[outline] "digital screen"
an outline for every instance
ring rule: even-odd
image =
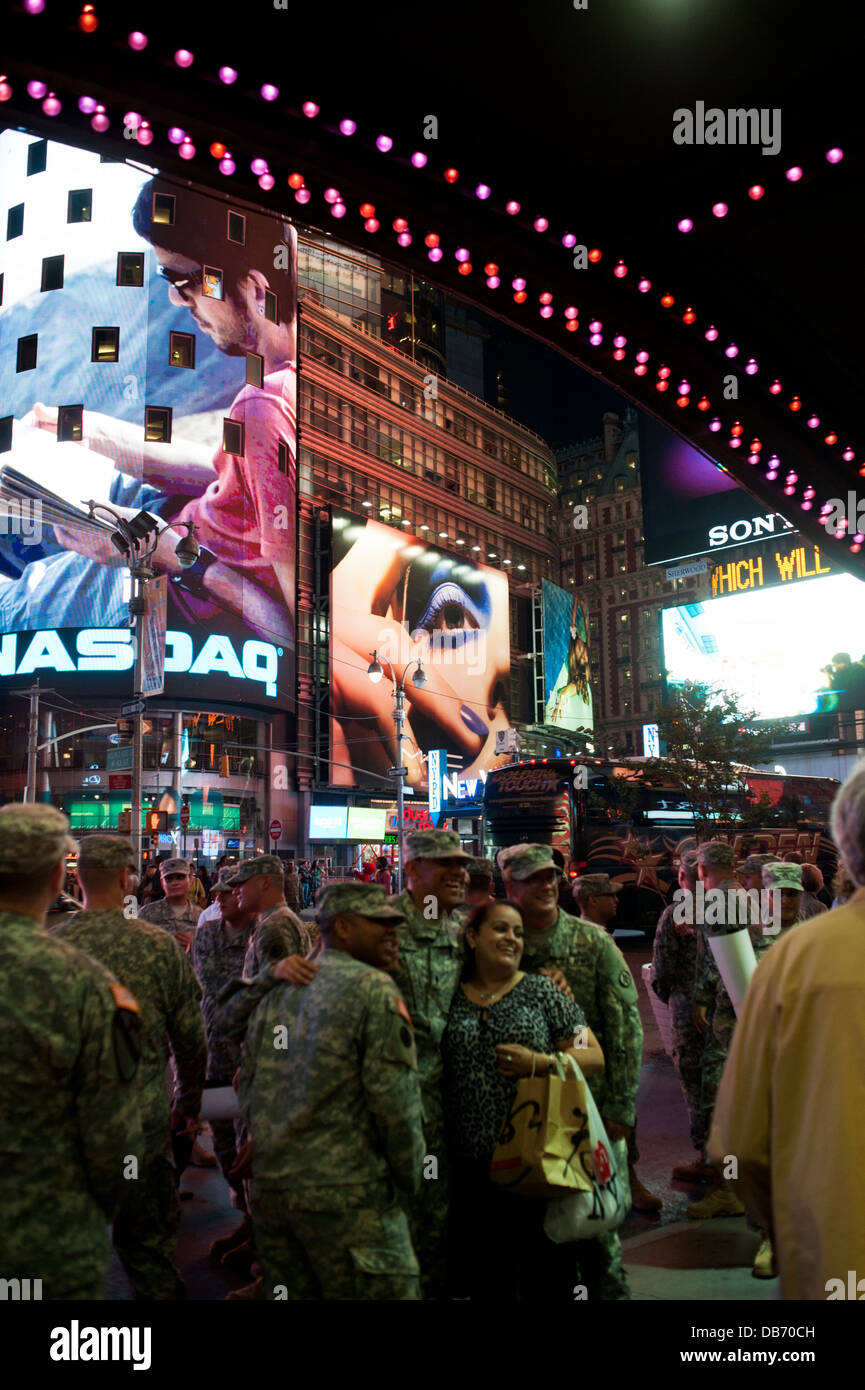
[[[831,711],[865,708],[865,583],[845,574],[801,581],[792,585],[749,591],[662,611],[662,628],[668,687],[680,686],[686,681],[718,686],[739,695],[742,705],[755,711],[758,718],[769,719]]]
[[[647,564],[673,563],[684,558],[787,535],[796,530],[779,513],[770,513],[737,484],[729,474],[657,421],[641,415],[639,460],[643,503],[643,533],[645,537],[645,560]]]
[[[387,812],[382,808],[348,807],[348,814],[347,835],[348,839],[361,842],[380,843],[383,839],[385,833]]]
[[[108,511],[95,513],[110,529],[98,530],[87,521],[89,499],[129,521],[145,510],[161,528],[152,563],[157,574],[168,574],[165,695],[179,697],[187,693],[268,706],[293,704],[296,495],[296,316],[294,231],[274,214],[246,212],[244,245],[228,239],[228,209],[224,201],[138,167],[102,162],[96,154],[49,141],[45,171],[27,176],[28,134],[7,130],[0,135],[0,219],[23,204],[22,232],[3,243],[4,290],[0,318],[0,414],[12,416],[12,449],[0,453],[0,681],[30,685],[34,674],[71,694],[129,695],[132,687],[128,566],[110,537],[117,523]],[[192,521],[201,561],[184,571],[174,553]],[[262,386],[246,385],[247,353],[264,360]],[[277,304],[276,322],[262,312],[268,290]]]
[[[494,752],[496,732],[510,728],[509,707],[510,664],[508,580],[500,571],[436,549],[418,536],[334,510],[331,633],[332,778],[335,784],[382,786],[397,756],[393,722],[394,690],[388,662],[400,683],[406,673],[403,761],[407,769],[406,789],[426,797],[429,788],[426,756],[431,749],[443,749],[452,757],[447,766],[461,779],[470,780],[510,759]],[[383,678],[374,684],[367,675],[374,649],[380,657]],[[418,657],[422,662],[427,683],[419,689],[412,679]]]
[[[309,826],[309,840],[343,840],[347,838],[347,826],[348,808],[335,806],[318,806],[314,805],[310,807]]]
[[[592,701],[590,674],[588,612],[585,601],[544,579],[542,586],[546,709],[544,723],[566,729],[593,728]]]

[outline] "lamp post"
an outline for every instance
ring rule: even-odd
[[[136,702],[142,699],[141,687],[144,628],[142,620],[147,608],[145,591],[147,581],[156,576],[151,563],[161,535],[170,528],[143,510],[131,518],[123,517],[110,506],[90,500],[86,503],[91,518],[98,512],[108,513],[116,528],[110,536],[115,548],[125,557],[132,581],[129,605],[130,626],[133,630],[133,692]],[[141,864],[143,727],[141,711],[136,709],[133,719],[131,813],[131,835],[135,865]],[[175,548],[175,554],[182,568],[189,568],[199,556],[199,546],[194,534],[194,522],[181,522],[188,529]]]
[[[372,660],[367,673],[374,685],[381,681],[383,673],[380,661],[384,662],[390,672],[394,693],[394,705],[392,713],[396,731],[397,757],[396,777],[397,781],[397,891],[402,890],[402,845],[404,825],[404,780],[407,770],[403,762],[402,751],[405,688],[412,666],[417,668],[412,684],[421,689],[427,680],[420,657],[405,668],[402,680],[397,682],[392,665],[385,656],[380,658],[375,650],[371,655]]]

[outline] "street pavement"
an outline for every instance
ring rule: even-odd
[[[637,984],[645,1036],[642,1079],[637,1101],[639,1161],[636,1169],[645,1187],[663,1199],[664,1207],[657,1216],[631,1212],[620,1232],[633,1299],[640,1301],[770,1301],[777,1298],[778,1280],[755,1280],[750,1268],[760,1239],[748,1226],[744,1216],[688,1221],[685,1208],[706,1190],[672,1181],[672,1166],[692,1159],[685,1104],[672,1060],[667,1056],[642,977],[642,965],[652,957],[646,940],[617,933],[615,939],[625,954]],[[210,1242],[235,1228],[240,1216],[230,1205],[229,1190],[218,1169],[188,1168],[182,1177],[182,1218],[178,1258],[191,1301],[221,1300],[230,1291],[250,1281],[221,1267],[207,1252]],[[116,1257],[112,1256],[107,1297],[127,1301],[133,1295]],[[211,1148],[211,1140],[204,1136],[204,1147]]]

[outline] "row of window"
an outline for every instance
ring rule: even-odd
[[[144,440],[149,443],[170,443],[172,436],[173,412],[171,407],[144,405]],[[81,443],[84,438],[83,404],[58,405],[56,438],[58,443]],[[223,419],[222,452],[243,458],[245,449],[245,428],[243,422],[227,417]],[[12,416],[0,418],[0,453],[9,452],[12,447]],[[279,470],[289,476],[290,457],[287,446],[281,439],[278,443],[279,453]]]
[[[91,362],[104,364],[120,362],[120,329],[116,326],[94,326],[91,333]],[[170,330],[168,362],[170,366],[193,370],[195,366],[196,350],[195,335]],[[34,370],[38,362],[38,334],[30,334],[17,339],[16,368],[17,373]],[[264,381],[264,359],[260,354],[246,353],[246,384],[262,388]]]

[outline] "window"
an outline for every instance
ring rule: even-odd
[[[265,298],[264,315],[271,323],[278,323],[278,304],[277,295],[269,290],[265,290]]]
[[[17,360],[16,371],[21,372],[35,369],[37,362],[37,354],[38,334],[33,334],[17,339]]]
[[[243,456],[244,450],[244,424],[226,417],[223,421],[223,431],[222,448],[224,453],[237,456]]]
[[[64,282],[64,255],[43,258],[42,265],[41,291],[44,292],[61,289]]]
[[[252,353],[246,353],[246,383],[261,388],[263,385],[263,356]]]
[[[153,192],[153,199],[152,218],[153,222],[165,225],[172,225],[175,221],[176,196],[174,195]]]
[[[204,265],[202,291],[204,296],[222,301],[224,297],[223,276],[222,270],[212,266]]]
[[[67,223],[75,223],[88,222],[92,220],[92,189],[79,189],[69,191],[67,203]]]
[[[91,362],[117,362],[119,358],[119,327],[93,327],[92,335]]]
[[[245,244],[246,238],[246,216],[229,210],[227,217],[227,239],[241,245]]]
[[[195,335],[171,331],[170,336],[170,342],[169,365],[177,367],[194,369],[195,363]]]
[[[118,253],[116,281],[117,285],[129,287],[142,287],[144,282],[144,253],[139,251],[134,253]]]
[[[10,451],[12,447],[12,441],[13,417],[12,415],[0,418],[0,453]]]
[[[278,470],[286,477],[290,477],[290,463],[291,463],[289,446],[284,440],[278,439]]]
[[[24,202],[9,208],[7,215],[7,224],[6,239],[9,240],[17,238],[23,234],[24,212]]]
[[[83,438],[83,405],[74,405],[60,406],[58,410],[57,425],[57,442],[81,442]]]
[[[27,147],[27,177],[45,171],[47,162],[47,140],[36,141]]]
[[[144,436],[146,442],[170,442],[172,433],[172,409],[167,407],[145,406],[145,419]]]

